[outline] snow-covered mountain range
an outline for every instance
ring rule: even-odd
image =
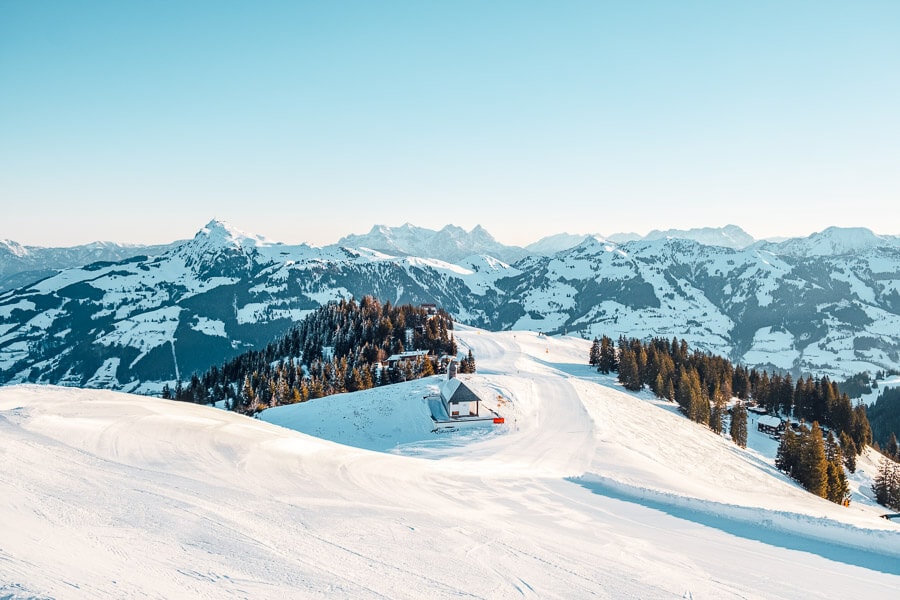
[[[119,261],[140,255],[153,256],[161,254],[179,243],[152,246],[121,244],[109,242],[96,242],[84,245],[70,247],[54,248],[31,246],[24,246],[12,240],[0,240],[0,292],[32,283],[63,269],[83,266],[97,261]]]
[[[417,256],[435,258],[448,262],[456,262],[474,254],[485,254],[509,263],[525,257],[529,253],[525,249],[513,246],[506,246],[496,241],[491,234],[479,225],[468,232],[458,226],[448,225],[438,231],[417,227],[407,223],[400,227],[374,226],[367,235],[349,235],[340,239],[336,245],[345,247],[373,249],[393,256]]]
[[[667,236],[618,244],[589,236],[576,246],[547,255],[530,255],[512,264],[481,252],[493,238],[478,227],[469,234],[458,228],[445,227],[441,239],[452,241],[421,248],[412,244],[425,233],[414,228],[375,228],[369,235],[345,239],[359,244],[322,247],[278,244],[243,232],[214,220],[190,239],[156,256],[96,263],[63,271],[35,283],[0,294],[0,382],[45,382],[150,392],[267,341],[320,304],[336,298],[369,294],[396,303],[437,303],[463,322],[487,328],[563,332],[589,338],[599,335],[684,337],[694,348],[711,351],[749,365],[839,377],[862,371],[900,366],[900,243],[895,237],[877,236],[866,230],[832,228],[806,238],[777,243],[759,242],[741,249]],[[737,232],[724,227],[721,236],[741,240]]]

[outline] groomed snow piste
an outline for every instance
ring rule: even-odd
[[[479,373],[465,378],[507,422],[433,434],[425,397],[438,387],[434,378],[271,410],[258,421],[211,408],[104,391],[32,386],[0,387],[0,598],[784,598],[895,598],[900,585],[900,525],[880,518],[864,484],[875,463],[863,456],[850,508],[839,507],[802,491],[770,466],[774,442],[751,429],[750,449],[745,451],[676,414],[670,405],[623,393],[584,364],[590,342],[518,332],[490,333],[460,327],[457,340],[474,351]]]

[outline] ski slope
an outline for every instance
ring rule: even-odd
[[[456,333],[462,351],[472,347],[480,371],[467,381],[507,423],[433,434],[424,396],[436,390],[437,378],[269,410],[258,421],[215,409],[105,391],[32,386],[0,387],[0,598],[894,598],[900,586],[900,526],[877,517],[882,512],[864,498],[864,472],[857,477],[854,503],[846,509],[809,495],[772,469],[770,440],[752,430],[747,452],[676,414],[670,405],[626,393],[584,365],[589,342],[520,332],[491,333],[460,327]]]

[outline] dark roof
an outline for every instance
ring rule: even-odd
[[[441,396],[446,402],[451,403],[480,401],[481,399],[468,387],[464,383],[458,379],[449,379],[441,388]]]

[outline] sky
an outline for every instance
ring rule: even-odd
[[[484,227],[503,243],[523,245],[553,233],[616,233],[737,224],[757,238],[807,235],[833,225],[867,227],[880,234],[900,234],[900,1],[591,2],[307,2],[42,2],[0,1],[0,237],[29,245],[62,246],[101,240],[154,244],[190,237],[211,218],[221,218],[243,230],[290,243],[328,244],[347,234],[367,232],[373,224]]]

